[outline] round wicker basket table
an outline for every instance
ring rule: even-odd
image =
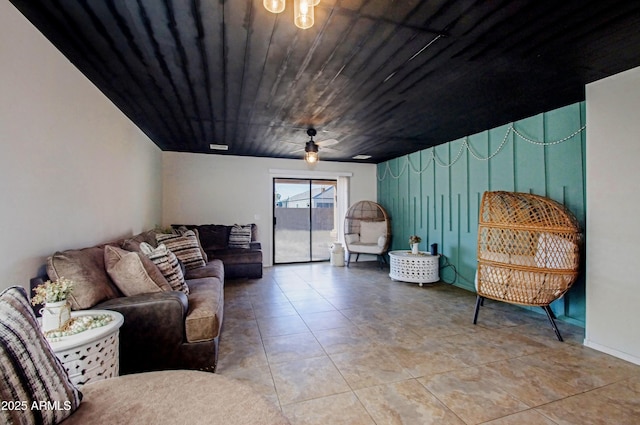
[[[83,385],[87,383],[118,376],[119,372],[119,330],[124,321],[122,314],[108,310],[79,310],[71,313],[71,318],[87,315],[111,315],[113,319],[105,325],[83,331],[73,335],[48,339],[50,346],[67,371],[72,382],[77,385]]]
[[[389,251],[390,263],[390,278],[395,281],[400,281],[414,283],[418,283],[420,287],[425,283],[431,283],[439,281],[439,255],[431,255],[430,253],[421,251],[417,254],[414,254],[409,251]]]

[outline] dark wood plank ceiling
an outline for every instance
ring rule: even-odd
[[[504,0],[322,0],[315,10],[315,26],[303,31],[293,25],[293,2],[288,0],[285,12],[277,15],[267,12],[259,0],[10,0],[14,5],[163,150],[286,158],[301,158],[308,126],[318,129],[316,140],[338,139],[333,151],[320,147],[321,160],[350,161],[355,154],[369,154],[373,164],[585,99],[584,84],[640,65],[640,1]],[[228,144],[228,152],[210,151],[209,144]]]

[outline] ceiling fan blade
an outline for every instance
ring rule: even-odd
[[[339,143],[339,141],[335,139],[328,139],[321,141],[315,143],[319,146],[324,147],[332,146]]]

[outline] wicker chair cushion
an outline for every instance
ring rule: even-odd
[[[374,222],[362,221],[360,224],[360,243],[371,244],[369,243],[377,244],[380,236],[386,235],[387,225],[385,221],[378,221]]]

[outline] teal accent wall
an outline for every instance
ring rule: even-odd
[[[580,102],[476,134],[378,164],[378,202],[386,208],[392,220],[392,249],[409,249],[408,237],[417,233],[422,239],[420,250],[427,250],[432,243],[437,243],[441,255],[441,279],[460,287],[474,292],[474,278],[476,267],[477,224],[481,197],[486,190],[504,190],[531,193],[549,197],[565,205],[575,214],[583,230],[585,223],[585,150],[586,130],[562,142],[551,144],[575,133],[585,125],[585,102]],[[585,327],[585,288],[583,266],[579,279],[565,296],[550,305],[560,319]],[[511,126],[522,136],[533,141],[545,142],[545,145],[531,143],[509,130]]]

